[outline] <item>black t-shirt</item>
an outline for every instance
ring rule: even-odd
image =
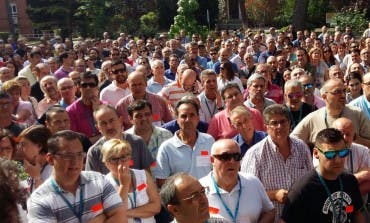
[[[311,105],[304,103],[302,103],[302,111],[298,110],[299,111],[289,111],[289,115],[291,122],[291,129],[293,130],[303,118],[315,110]]]
[[[353,175],[345,173],[341,173],[340,177],[343,183],[343,193],[341,193],[339,179],[335,180],[325,180],[331,194],[332,199],[329,199],[328,195],[318,176],[316,170],[312,170],[293,185],[288,194],[288,197],[283,210],[282,217],[283,220],[288,223],[345,223],[354,222],[353,214],[362,207],[362,200],[357,180]],[[332,200],[336,208],[337,216],[340,211],[340,220],[336,221],[333,215],[332,208],[332,204],[331,200]]]

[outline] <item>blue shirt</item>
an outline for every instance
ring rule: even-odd
[[[370,120],[370,103],[367,99],[365,95],[363,95],[351,101],[349,104],[350,105],[354,106],[361,109],[366,115]]]
[[[165,70],[165,77],[171,80],[175,80],[176,78],[176,73],[174,73],[170,70],[172,69],[169,69]]]
[[[236,135],[233,139],[237,142],[241,150],[242,157],[246,153],[249,148],[263,139],[267,136],[267,133],[262,131],[254,131],[252,142],[249,146],[244,140],[241,134]]]

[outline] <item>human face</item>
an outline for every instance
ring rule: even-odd
[[[158,63],[154,65],[152,69],[153,74],[154,76],[163,77],[165,72],[165,69],[163,64],[162,63]]]
[[[216,92],[214,91],[217,91],[217,80],[216,75],[210,75],[206,76],[202,81],[202,84],[206,94],[213,93],[215,94]],[[217,95],[213,95],[215,96]]]
[[[81,60],[78,60],[75,65],[75,70],[79,72],[80,73],[81,73],[85,72],[86,66],[85,61]]]
[[[355,63],[360,63],[361,61],[361,59],[359,54],[355,52],[352,52],[351,54],[351,58],[354,64]]]
[[[118,169],[119,165],[123,165],[124,167],[129,168],[129,164],[131,159],[131,152],[123,150],[122,150],[118,153],[120,154],[115,154],[108,157],[106,162],[105,163],[106,166],[110,171],[115,178],[118,178]]]
[[[197,126],[199,122],[199,115],[195,108],[192,104],[187,104],[187,103],[179,106],[177,110],[177,122],[180,128],[180,131],[185,132],[195,132],[197,128]]]
[[[26,160],[32,164],[35,165],[37,161],[37,159],[40,153],[41,148],[42,147],[34,143],[28,139],[24,137],[23,136],[20,140],[19,145],[21,151],[23,155],[25,160]]]
[[[149,107],[147,106],[145,106],[145,108],[141,110],[139,110],[133,111],[132,120],[133,125],[135,126],[135,130],[147,130],[147,131],[152,128],[152,123],[153,119],[152,117],[152,113]]]
[[[290,126],[290,120],[285,117],[281,115],[276,114],[270,116],[270,119],[268,123],[266,123],[267,127],[267,132],[268,134],[274,142],[282,142],[283,140],[287,140],[288,134],[289,136]]]
[[[122,84],[126,82],[128,75],[125,66],[122,64],[118,64],[114,66],[113,65],[111,69],[114,76],[115,81],[119,84]]]
[[[172,69],[176,70],[179,64],[179,59],[175,57],[170,57],[169,64]]]
[[[3,82],[7,81],[13,78],[13,76],[11,74],[10,70],[6,68],[3,68],[1,72],[0,73],[0,81]]]
[[[296,54],[298,62],[299,62],[304,66],[306,64],[307,60],[305,52],[302,50],[297,50]]]
[[[145,80],[143,76],[136,75],[132,77],[130,75],[130,77],[127,81],[129,88],[133,96],[135,97],[139,95],[144,95],[146,91],[146,87],[147,85]]]
[[[258,79],[254,81],[253,81],[249,87],[248,88],[249,97],[252,99],[261,100],[265,99],[264,98],[264,94],[266,90],[266,85],[264,80],[262,79]]]
[[[67,140],[63,138],[59,138],[59,151],[55,154],[48,154],[49,164],[53,165],[54,169],[54,173],[57,180],[64,180],[68,179],[69,182],[77,182],[78,179],[83,168],[84,155],[83,148],[81,142],[77,139],[71,140]]]
[[[176,191],[176,197],[179,202],[176,204],[170,205],[169,211],[178,219],[182,219],[186,222],[205,222],[209,217],[209,209],[208,200],[204,192],[202,192],[204,189],[200,183],[195,179],[189,176],[184,176],[184,177],[175,181]],[[194,197],[190,199],[186,199],[186,198],[193,197]],[[186,200],[181,200],[185,198]]]
[[[366,97],[368,101],[370,97],[370,75],[365,75],[364,78],[362,86],[364,93],[364,94]]]
[[[14,148],[11,143],[10,139],[7,137],[3,137],[0,141],[0,158],[5,158],[9,160],[11,160],[13,156]]]
[[[324,95],[323,93],[323,98],[328,108],[337,109],[342,109],[344,106],[346,102],[346,89],[344,85],[341,81],[337,81],[328,86],[328,90]]]
[[[363,74],[363,70],[362,65],[361,65],[358,63],[354,63],[350,66],[350,70],[348,71],[353,72],[361,72],[359,73]]]
[[[46,120],[46,125],[47,127],[53,134],[59,131],[65,130],[69,130],[70,128],[70,121],[69,116],[67,112],[54,112],[50,114],[49,120]]]
[[[122,121],[113,110],[106,108],[107,109],[102,109],[98,111],[95,115],[97,126],[96,126],[104,137],[108,140],[112,138],[118,138],[121,136],[122,126]]]
[[[81,98],[82,97],[84,99],[90,100],[97,97],[99,92],[98,91],[98,86],[94,79],[90,78],[88,79],[82,79],[80,83]]]
[[[287,105],[290,109],[294,111],[298,111],[300,108],[302,103],[301,100],[303,96],[303,91],[302,87],[298,86],[294,87],[292,87],[286,90],[285,94],[285,100]]]
[[[58,94],[57,88],[57,84],[55,80],[51,79],[46,79],[48,80],[42,81],[43,88],[45,89],[48,96],[48,97],[52,97],[56,95],[57,94]]]
[[[74,96],[75,98],[76,88],[74,83],[71,79],[70,81],[66,81],[58,84],[58,89],[62,97],[62,98],[67,99],[73,100]]]
[[[236,130],[240,133],[245,133],[242,135],[253,136],[254,128],[251,118],[251,117],[244,113],[235,113],[231,115],[230,114],[230,119],[231,123]]]
[[[319,147],[323,151],[321,152],[318,149],[318,148],[314,148],[313,153],[315,157],[319,160],[319,165],[320,173],[325,177],[332,177],[336,178],[338,176],[343,172],[344,166],[345,158],[340,158],[337,153],[337,155],[332,159],[327,159],[324,154],[322,152],[330,151],[338,151],[343,149],[346,147],[345,143],[342,139],[340,142],[334,144],[330,144],[324,143]]]
[[[18,82],[20,83],[21,87],[21,94],[22,98],[28,98],[30,96],[31,90],[30,84],[28,80],[19,80]]]
[[[218,179],[223,180],[230,179],[234,180],[237,179],[239,168],[240,170],[240,160],[235,160],[235,158],[231,158],[230,160],[223,160],[217,157],[218,155],[227,154],[240,154],[240,148],[234,141],[226,140],[225,141],[219,142],[214,150],[213,149],[211,160],[213,168],[213,172]]]
[[[226,108],[230,111],[237,106],[243,104],[243,97],[239,89],[233,88],[228,88],[230,89],[225,90],[223,95]]]
[[[195,80],[195,76],[191,75],[183,75],[183,77],[180,82],[183,89],[188,92],[192,92],[196,83]]]
[[[0,111],[1,109],[0,115],[2,118],[6,117],[10,118],[9,117],[13,111],[13,104],[11,99],[9,98],[1,98],[0,101]]]
[[[351,95],[355,96],[359,96],[361,93],[361,84],[360,80],[356,79],[352,78],[354,79],[351,79],[348,83],[348,90],[350,91]]]

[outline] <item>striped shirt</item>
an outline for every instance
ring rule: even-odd
[[[313,167],[312,161],[309,148],[302,140],[290,137],[290,147],[291,153],[285,161],[280,153],[276,145],[272,140],[270,136],[269,136],[264,139],[249,149],[246,153],[242,161],[241,168],[241,172],[250,173],[258,177],[267,191],[282,189],[289,190],[293,183],[305,174],[309,172]],[[283,208],[283,204],[273,201],[273,203],[276,209],[275,222],[279,221]]]
[[[178,82],[174,82],[162,88],[162,90],[157,94],[163,97],[167,102],[171,111],[174,111],[175,105],[176,107],[177,102],[181,100],[181,98],[192,93],[187,92],[180,86]]]
[[[71,223],[79,222],[79,220],[72,210],[68,206],[56,189],[57,188],[73,207],[78,214],[81,205],[80,198],[80,194],[83,190],[83,207],[81,222],[86,222],[103,213],[114,209],[122,205],[122,200],[112,185],[99,173],[87,171],[82,171],[80,175],[80,184],[77,189],[75,195],[63,189],[57,185],[53,177],[48,178],[48,179],[32,193],[27,205],[28,209],[28,221],[33,223],[46,222],[73,222]],[[52,183],[53,181],[56,187],[55,189]]]

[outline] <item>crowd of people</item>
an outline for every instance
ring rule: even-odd
[[[187,36],[183,30],[173,39],[165,33],[156,38],[137,38],[121,33],[114,39],[109,32],[104,32],[102,38],[70,39],[40,37],[39,43],[30,46],[24,38],[0,40],[0,199],[8,202],[0,202],[0,218],[12,222],[102,222],[157,223],[249,222],[253,223],[302,222],[363,223],[370,220],[368,199],[370,185],[370,25],[361,38],[356,38],[349,27],[335,27],[333,32],[323,25],[321,33],[305,30],[296,30],[290,25],[285,32],[272,27],[266,32],[262,30],[217,31],[203,38],[197,33]]]

